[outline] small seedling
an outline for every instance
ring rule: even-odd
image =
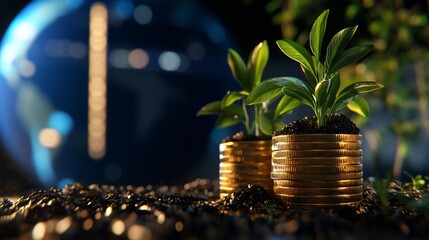
[[[274,121],[274,112],[268,111],[268,101],[262,101],[250,107],[246,102],[247,98],[250,92],[261,83],[262,75],[269,57],[269,49],[266,41],[263,41],[254,48],[251,54],[246,65],[238,53],[234,49],[229,49],[228,54],[228,63],[235,80],[238,82],[242,89],[238,91],[228,91],[222,100],[211,102],[202,107],[196,116],[207,115],[218,115],[216,126],[220,128],[226,127],[240,123],[244,125],[248,134],[258,136],[262,134],[271,135],[274,130],[282,126],[282,122],[278,120]]]

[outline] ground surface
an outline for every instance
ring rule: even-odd
[[[305,209],[284,204],[257,186],[250,186],[223,199],[217,199],[218,191],[217,183],[202,179],[198,179],[183,186],[128,186],[120,187],[92,185],[86,186],[76,184],[60,189],[54,188],[48,191],[35,191],[14,202],[4,199],[0,202],[0,236],[4,239],[143,239],[293,239],[297,238],[322,239],[354,239],[380,237],[388,239],[417,238],[427,238],[429,231],[429,212],[426,194],[428,186],[420,186],[420,191],[409,183],[405,184],[393,181],[378,181],[364,180],[364,199],[360,205],[337,207],[330,209]]]

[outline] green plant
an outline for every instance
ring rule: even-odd
[[[251,92],[246,101],[247,104],[257,104],[272,101],[283,93],[284,95],[278,104],[275,113],[275,117],[279,116],[283,113],[290,111],[301,103],[307,105],[312,108],[317,119],[318,126],[325,126],[329,120],[332,113],[341,109],[347,106],[352,111],[364,116],[368,116],[369,108],[367,100],[359,94],[372,91],[384,87],[380,84],[372,81],[360,81],[354,82],[346,86],[341,86],[339,70],[349,65],[354,63],[369,53],[372,49],[372,45],[362,45],[345,49],[357,30],[357,26],[345,28],[333,36],[326,49],[325,53],[322,52],[323,39],[324,37],[329,10],[325,10],[317,19],[312,26],[309,37],[309,41],[311,53],[303,46],[289,39],[279,40],[276,43],[283,53],[300,64],[301,68],[305,75],[305,80],[292,77],[278,77],[264,81]]]
[[[404,171],[404,174],[410,178],[412,186],[412,188],[419,190],[424,189],[426,185],[429,180],[429,177],[425,176],[424,178],[423,176],[419,174],[415,176],[414,176],[410,173],[406,171]]]
[[[228,54],[228,64],[235,79],[238,82],[242,89],[238,91],[228,91],[222,100],[211,102],[202,107],[197,114],[197,116],[206,115],[218,115],[216,126],[221,128],[230,126],[241,122],[245,126],[247,134],[258,136],[262,134],[271,135],[275,129],[282,125],[281,121],[274,121],[274,113],[268,110],[268,102],[262,101],[252,106],[246,105],[246,100],[250,92],[261,83],[262,75],[269,57],[269,49],[266,41],[263,41],[254,48],[250,56],[246,65],[238,53],[234,49],[229,49]]]

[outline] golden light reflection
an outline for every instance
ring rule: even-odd
[[[134,224],[128,229],[127,234],[128,239],[133,240],[148,240],[152,239],[152,233],[149,228],[146,227],[142,225]]]
[[[58,222],[55,227],[55,231],[59,234],[64,234],[70,227],[72,223],[72,221],[71,217],[65,217],[65,218],[59,221]]]
[[[125,224],[122,220],[116,219],[114,220],[113,221],[113,222],[111,226],[111,230],[115,235],[119,236],[123,234],[125,230]]]
[[[61,143],[62,139],[60,134],[57,130],[50,128],[45,128],[41,130],[39,134],[39,141],[41,145],[47,148],[54,148],[58,147]]]
[[[44,239],[46,232],[46,223],[44,222],[38,222],[34,227],[32,231],[32,239],[37,240]]]
[[[102,3],[94,3],[91,8],[90,13],[90,24],[89,41],[89,82],[88,89],[89,93],[88,102],[88,152],[91,158],[96,159],[100,159],[105,155],[106,143],[106,127],[107,91],[106,77],[107,75],[107,41],[108,19],[108,14],[106,6]]]

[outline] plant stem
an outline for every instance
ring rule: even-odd
[[[255,136],[259,136],[260,135],[259,130],[259,116],[260,108],[260,104],[256,104],[254,108],[255,113],[254,111],[255,118],[254,122],[255,128]]]
[[[250,134],[251,130],[250,126],[249,125],[249,117],[245,103],[245,100],[246,99],[242,98],[242,107],[245,120],[245,125],[247,133]]]

